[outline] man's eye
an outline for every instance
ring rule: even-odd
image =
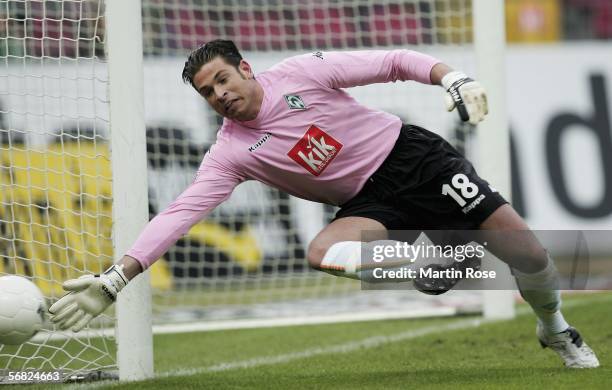
[[[224,84],[226,81],[226,79],[224,78],[220,79],[219,82],[220,84]]]

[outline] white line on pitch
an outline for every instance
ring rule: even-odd
[[[483,323],[483,319],[471,319],[467,320],[460,320],[444,325],[440,325],[430,326],[386,336],[385,335],[375,336],[327,347],[316,347],[297,352],[290,353],[267,357],[261,357],[231,362],[222,363],[211,366],[186,370],[181,370],[159,374],[157,378],[191,375],[208,372],[214,372],[249,368],[266,365],[281,364],[295,360],[308,358],[321,355],[325,355],[337,353],[346,353],[358,350],[374,348],[383,345],[415,338],[435,333],[453,330],[464,329],[478,326]]]
[[[248,359],[222,363],[206,367],[178,370],[157,374],[154,378],[164,378],[195,375],[210,372],[215,372],[249,368],[261,366],[287,363],[295,360],[308,358],[316,356],[338,353],[346,353],[358,350],[369,349],[395,342],[412,339],[427,335],[453,330],[457,330],[476,327],[485,322],[483,319],[468,319],[464,320],[456,320],[448,324],[429,326],[395,334],[389,335],[374,336],[341,344],[325,347],[319,347],[311,348],[296,352],[266,357],[259,357]],[[122,384],[122,383],[105,381],[103,382],[84,384],[76,384],[69,387],[69,389],[94,389],[103,386],[110,386]]]
[[[498,322],[494,320],[485,320],[481,318],[474,319],[457,320],[447,324],[430,326],[386,336],[384,335],[374,336],[337,345],[326,347],[318,347],[307,349],[302,351],[266,357],[258,357],[250,359],[221,363],[206,367],[172,371],[155,375],[158,378],[195,375],[207,372],[215,372],[256,367],[261,366],[287,363],[295,360],[308,358],[316,356],[338,353],[346,353],[363,349],[368,349],[395,342],[408,340],[432,334],[455,330],[465,329],[479,326],[485,323]],[[566,308],[585,304],[585,301],[570,301],[564,305]],[[532,310],[528,307],[523,307],[518,310],[518,315],[524,315]]]
[[[318,325],[322,324],[387,320],[400,319],[411,319],[437,317],[448,317],[458,315],[455,307],[436,307],[406,310],[384,311],[361,313],[342,313],[333,315],[307,316],[296,316],[284,318],[239,319],[223,321],[201,321],[188,323],[153,325],[153,334],[176,334],[180,333],[214,331],[222,330],[279,327],[305,325]],[[43,344],[51,341],[82,338],[87,339],[95,337],[115,337],[115,332],[114,328],[97,329],[93,328],[76,333],[69,331],[57,331],[43,330],[31,340],[36,343]]]

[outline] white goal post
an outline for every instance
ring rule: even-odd
[[[474,41],[477,71],[477,78],[487,87],[487,95],[490,111],[487,119],[477,126],[478,152],[478,169],[481,175],[495,183],[495,187],[507,200],[511,201],[510,150],[510,132],[506,103],[506,75],[505,52],[506,42],[504,0],[473,0]],[[515,292],[506,290],[492,290],[484,292],[483,313],[485,318],[511,318],[515,316],[514,299]],[[509,267],[499,261],[489,262],[488,267],[495,270],[499,276],[505,279],[510,279],[510,272]]]
[[[113,241],[115,263],[128,250],[148,221],[148,193],[146,157],[146,132],[144,116],[144,90],[143,86],[141,0],[106,0],[106,51],[109,79],[110,147],[113,177]],[[148,271],[133,280],[119,295],[116,304],[116,316],[117,362],[120,380],[137,380],[153,377],[153,348],[150,275]]]

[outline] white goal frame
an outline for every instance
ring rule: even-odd
[[[115,261],[117,261],[133,242],[148,220],[147,201],[146,147],[144,114],[141,6],[140,0],[106,0],[107,54],[109,79],[111,153],[113,177],[113,230]],[[510,199],[509,129],[505,101],[505,39],[504,0],[473,0],[474,41],[477,67],[477,77],[487,88],[490,107],[489,118],[477,129],[479,140],[478,169],[484,177],[489,178],[506,199]],[[138,380],[153,377],[153,364],[151,294],[149,275],[145,272],[131,283],[120,295],[117,304],[117,318],[116,337],[118,345],[117,362],[121,380]],[[509,318],[514,316],[514,291],[486,291],[484,295],[484,318]],[[492,265],[498,272],[508,272],[508,267],[498,262]]]
[[[143,59],[142,39],[141,0],[106,0],[106,22],[107,32],[106,43],[109,84],[110,139],[113,189],[113,232],[114,262],[118,261],[129,248],[148,221],[148,200],[146,138],[144,114]],[[149,272],[145,272],[136,278],[119,294],[116,309],[117,322],[116,326],[117,358],[120,380],[139,380],[153,377],[152,315],[150,277]]]
[[[507,200],[511,201],[510,148],[509,124],[506,103],[506,79],[505,48],[506,44],[505,23],[505,9],[503,0],[473,0],[473,20],[474,42],[476,58],[477,77],[487,89],[487,95],[490,111],[486,120],[477,126],[478,152],[478,169],[481,175],[493,182],[495,187]],[[507,290],[490,290],[483,293],[483,316],[488,319],[498,319],[511,318],[515,316],[514,299],[515,292]],[[497,260],[493,261],[488,260],[485,264],[488,268],[494,269],[503,280],[511,280],[509,267]]]

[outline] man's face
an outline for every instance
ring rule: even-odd
[[[233,65],[228,64],[222,57],[217,57],[202,66],[193,79],[197,90],[207,101],[213,109],[223,117],[243,121],[255,119],[260,108],[261,100],[257,98],[257,83],[254,79],[252,71],[249,64],[242,59],[237,70]]]

